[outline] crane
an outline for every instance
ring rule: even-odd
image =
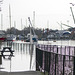
[[[72,4],[73,7],[75,4],[71,3],[69,4]]]
[[[60,26],[61,24],[68,27],[73,28],[73,27],[63,23],[60,24],[57,22]],[[63,27],[63,29],[64,29],[64,28]]]
[[[63,24],[62,25],[73,28],[73,27],[66,24],[61,23]]]
[[[75,25],[75,20],[74,15],[72,9],[72,7],[70,7],[72,15],[74,22]]]

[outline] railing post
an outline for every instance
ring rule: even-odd
[[[50,53],[51,51],[51,44],[50,46]]]
[[[49,51],[48,56],[48,75],[49,75],[50,71],[50,62],[51,60],[50,59],[51,55]]]
[[[57,54],[58,52],[58,45],[57,47]]]
[[[56,75],[56,70],[57,58],[57,54],[55,54],[55,75]]]
[[[45,75],[46,63],[46,54],[44,50],[44,75]]]
[[[71,47],[69,45],[69,66],[70,64],[70,49]]]
[[[51,67],[50,69],[51,65],[51,51],[49,54],[49,63],[50,61],[49,66],[49,75],[50,73]]]
[[[65,55],[63,55],[63,75],[65,75],[64,72],[65,74],[64,70],[65,72],[64,64],[65,66]]]
[[[75,46],[74,48],[74,62],[73,66],[74,64],[73,71],[73,75],[75,75]]]
[[[60,53],[62,56],[62,45],[60,48]]]
[[[44,46],[44,51],[45,49],[45,44]]]
[[[75,75],[75,55],[74,57],[74,66],[73,71],[73,75]]]
[[[66,47],[67,49],[66,45],[65,48],[64,55],[66,55]]]
[[[53,53],[54,51],[54,44],[53,46]]]

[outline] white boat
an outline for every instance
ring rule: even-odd
[[[6,39],[5,33],[1,30],[0,31],[0,41],[5,41]]]
[[[9,33],[6,37],[6,41],[15,41],[16,40],[16,36],[12,34],[10,35]]]
[[[28,18],[30,25],[29,24],[30,29],[30,33],[27,34],[27,37],[26,42],[30,42],[31,37],[32,38],[32,42],[37,42],[38,41],[38,37],[35,33],[34,28],[33,30],[32,24],[30,20],[30,17],[28,17]],[[32,33],[33,31],[33,35]]]
[[[26,42],[30,42],[30,35],[32,36],[32,40],[33,42],[37,42],[38,40],[38,36],[36,35],[32,35],[30,34],[31,33],[27,34],[27,37]]]

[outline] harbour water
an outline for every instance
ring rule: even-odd
[[[12,50],[16,51],[14,52],[14,56],[12,56],[9,60],[9,57],[6,57],[5,59],[2,57],[1,56],[0,63],[0,67],[4,69],[0,69],[2,71],[6,71],[10,72],[17,71],[25,71],[34,70],[35,71],[36,70],[35,65],[36,67],[36,62],[35,61],[36,57],[35,50],[36,52],[35,47],[36,49],[35,45],[33,45],[32,54],[31,56],[31,45],[28,43],[21,41],[15,41],[13,42],[7,42],[9,43],[5,42],[2,42],[0,45],[0,49],[4,48],[2,47],[8,47],[6,46],[10,47],[8,46],[12,47]],[[57,42],[51,41],[38,41],[39,44],[45,44],[58,45],[73,46],[75,46],[75,41],[73,40],[67,40],[63,41],[64,40],[60,41],[55,41]],[[30,65],[31,63],[31,68],[30,70]],[[30,59],[32,58],[32,62]],[[29,62],[31,61],[32,63]]]

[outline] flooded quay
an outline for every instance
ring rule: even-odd
[[[33,51],[32,49],[32,57],[31,54],[31,46],[29,42],[18,41],[14,41],[12,42],[1,42],[0,45],[0,50],[2,50],[4,46],[5,47],[11,47],[12,50],[14,50],[13,56],[10,58],[8,56],[5,58],[4,58],[0,56],[0,69],[1,67],[0,71],[14,72],[21,71],[31,71],[29,70],[34,71],[36,70],[36,49],[35,51],[36,47],[34,44],[32,47]],[[68,41],[55,41],[57,42],[49,41],[38,41],[39,44],[43,44],[58,45],[66,45],[67,47],[67,45],[71,46],[75,46],[74,42],[75,44],[75,41],[74,40],[70,40]],[[7,55],[10,53],[8,52],[9,53],[3,53]],[[30,62],[31,60],[31,64]],[[31,69],[30,67],[31,65]]]
[[[12,50],[14,50],[13,56],[9,59],[9,56],[4,57],[6,58],[1,57],[0,60],[1,58],[0,63],[0,67],[3,69],[0,69],[2,71],[6,71],[10,72],[17,71],[22,71],[35,70],[35,45],[33,45],[32,59],[31,66],[31,70],[30,67],[30,61],[31,57],[30,53],[31,49],[30,51],[31,47],[29,43],[27,43],[19,41],[15,41],[17,42],[2,42],[0,46],[1,46],[1,50],[3,47],[11,47]],[[9,55],[9,51],[8,53],[4,53],[5,55]]]

